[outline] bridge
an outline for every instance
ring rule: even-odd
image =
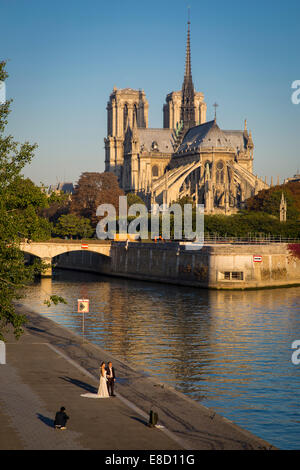
[[[64,253],[76,251],[90,251],[109,257],[111,250],[111,241],[89,240],[90,241],[73,240],[51,240],[53,241],[41,242],[28,241],[20,243],[20,249],[25,253],[41,258],[48,266],[42,274],[42,277],[52,277],[52,259],[57,256]]]

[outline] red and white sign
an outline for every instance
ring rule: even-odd
[[[262,262],[262,256],[258,255],[253,255],[253,262]]]
[[[89,311],[89,299],[79,299],[77,300],[78,304],[78,313],[88,313]]]
[[[82,243],[81,248],[82,249],[88,249],[88,244],[86,244]]]

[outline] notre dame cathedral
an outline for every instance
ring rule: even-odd
[[[117,175],[120,186],[126,193],[135,193],[141,197],[149,207],[154,203],[169,205],[173,202],[185,196],[192,198],[196,204],[204,204],[205,213],[220,213],[231,214],[244,207],[244,201],[261,190],[269,187],[265,182],[252,173],[254,146],[251,133],[247,129],[246,120],[243,130],[223,130],[218,126],[216,116],[214,120],[206,122],[206,106],[203,93],[195,91],[191,71],[190,22],[188,24],[184,80],[181,91],[171,92],[166,97],[166,102],[163,107],[163,128],[148,128],[148,103],[144,91],[129,88],[121,89],[113,88],[107,107],[107,137],[105,141],[105,171],[113,172]]]

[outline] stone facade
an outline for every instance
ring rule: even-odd
[[[130,88],[120,89],[114,88],[107,105],[107,137],[105,140],[105,171],[116,173],[120,183],[122,182],[122,172],[124,161],[124,141],[126,130],[130,126],[132,129],[134,121],[139,128],[148,128],[148,103],[143,90],[134,90]]]
[[[174,92],[169,93],[166,97],[166,102],[163,107],[163,124],[164,128],[176,129],[176,127],[181,120],[181,112],[182,94],[182,90]],[[207,106],[204,100],[204,94],[200,92],[194,92],[195,114],[195,125],[199,125],[206,122],[206,118]]]

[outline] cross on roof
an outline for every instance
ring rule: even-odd
[[[217,112],[217,107],[218,107],[220,106],[216,103],[214,103],[213,106],[215,109],[215,117],[214,118],[216,122]]]

